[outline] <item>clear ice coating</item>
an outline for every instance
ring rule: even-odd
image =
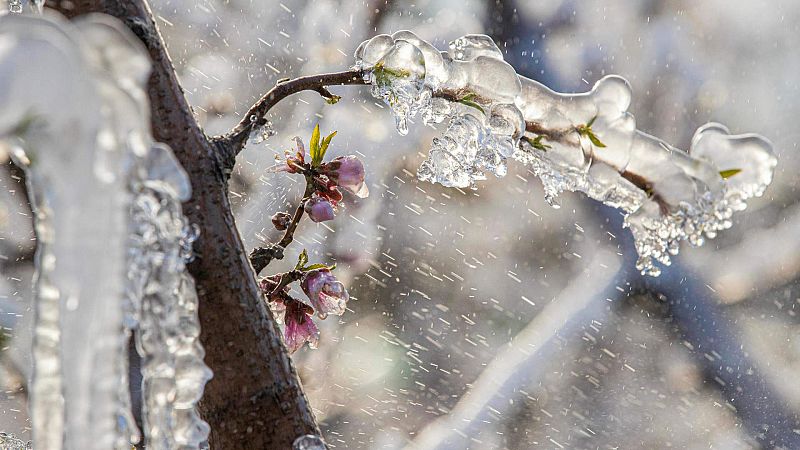
[[[292,450],[326,450],[327,447],[321,437],[315,435],[307,434],[299,437],[294,441],[292,446]]]
[[[24,441],[18,438],[13,434],[10,433],[0,432],[0,449],[7,450],[31,450],[33,449],[31,441]]]
[[[265,125],[257,126],[253,127],[248,137],[247,145],[256,145],[264,143],[268,139],[273,136],[277,133],[274,128],[272,123],[270,121],[266,121]],[[252,119],[256,119],[254,115]]]
[[[442,135],[434,138],[428,156],[417,171],[419,179],[453,187],[469,187],[486,178],[487,172],[499,177],[506,175],[508,158],[524,163],[541,179],[547,201],[556,208],[555,198],[562,191],[578,191],[625,212],[625,226],[631,228],[639,256],[636,268],[655,277],[661,272],[657,262],[667,266],[684,239],[696,246],[732,225],[731,214],[746,208],[746,200],[762,194],[771,181],[777,162],[770,142],[755,134],[733,135],[722,125],[710,123],[697,130],[689,150],[685,152],[636,129],[635,117],[628,111],[632,94],[630,85],[622,76],[605,76],[588,93],[560,94],[535,81],[518,75],[503,59],[502,51],[486,35],[466,35],[451,42],[446,52],[441,52],[409,31],[399,31],[391,35],[381,34],[362,43],[355,52],[356,68],[362,69],[375,97],[387,102],[395,117],[399,133],[407,135],[409,119],[419,114],[425,124],[447,122]]]
[[[0,8],[0,12],[21,13],[27,10],[41,14],[43,11],[45,0],[5,0],[3,3],[5,8]]]
[[[10,15],[0,17],[0,150],[6,150],[26,172],[35,212],[38,239],[31,411],[35,448],[128,449],[140,438],[130,410],[127,352],[132,329],[136,329],[136,343],[143,360],[144,432],[147,448],[197,448],[208,436],[208,426],[195,413],[195,406],[211,373],[202,362],[196,292],[185,267],[194,233],[181,212],[181,202],[190,196],[189,180],[169,148],[152,141],[145,85],[149,74],[149,59],[137,39],[120,23],[104,16],[92,16],[69,24],[53,17]]]

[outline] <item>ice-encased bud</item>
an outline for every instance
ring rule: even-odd
[[[433,89],[448,78],[448,74],[441,53],[431,44],[421,39],[412,32],[407,30],[402,30],[394,33],[392,37],[395,41],[402,40],[407,42],[413,45],[420,50],[424,58],[426,71],[425,78],[425,83]]]
[[[304,201],[304,209],[306,213],[313,222],[317,223],[332,220],[336,217],[334,211],[332,204],[327,199],[319,197],[314,197]]]
[[[699,128],[694,135],[690,149],[690,155],[709,161],[721,171],[730,170],[742,170],[725,181],[729,192],[735,192],[744,199],[762,195],[767,186],[771,183],[777,161],[770,142],[761,136],[753,134],[731,135],[728,129],[721,124],[709,123]]]
[[[426,70],[424,56],[418,48],[406,41],[399,40],[374,64],[369,72],[370,80],[373,85],[372,92],[373,96],[380,98],[389,106],[394,114],[398,131],[404,135],[408,133],[408,119],[414,116],[419,108],[420,95],[423,90]],[[367,51],[371,48],[368,42]]]

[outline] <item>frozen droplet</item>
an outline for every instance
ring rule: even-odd
[[[268,139],[273,136],[277,134],[274,128],[272,123],[270,121],[266,121],[266,123],[260,126],[254,126],[251,130],[248,137],[247,145],[258,145],[264,143]]]
[[[471,34],[460,37],[449,43],[449,54],[453,60],[466,61],[472,60],[479,56],[485,56],[503,60],[503,56],[502,52],[490,36],[479,34]]]
[[[293,442],[292,447],[293,450],[326,450],[326,446],[324,442],[320,436],[308,434],[299,437]]]

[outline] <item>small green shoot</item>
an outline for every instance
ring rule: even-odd
[[[719,175],[724,179],[727,179],[734,176],[742,171],[742,169],[734,168],[735,169],[730,169],[719,171]]]
[[[465,105],[479,110],[482,114],[486,114],[484,109],[477,103],[473,100],[477,97],[475,93],[469,93],[457,101]]]
[[[578,126],[576,129],[579,135],[587,137],[593,145],[599,148],[604,148],[607,146],[601,142],[592,129],[592,126],[598,116],[594,116],[587,124]]]
[[[530,138],[526,136],[523,136],[522,139],[534,148],[541,151],[546,151],[553,147],[541,141],[546,137],[543,135],[537,135],[534,139]]]
[[[321,136],[320,133],[319,124],[317,124],[313,130],[311,139],[309,153],[311,157],[311,162],[313,167],[318,167],[322,162],[332,139],[336,135],[336,131],[333,132],[320,141]]]

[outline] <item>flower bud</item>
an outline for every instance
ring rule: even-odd
[[[349,295],[343,284],[337,280],[330,270],[326,268],[307,271],[301,280],[301,287],[322,319],[328,314],[341,315],[345,312],[346,304],[349,299]]]
[[[320,222],[331,220],[334,218],[334,214],[333,205],[327,199],[320,197],[314,197],[305,201],[304,208],[305,212],[308,214],[312,221],[319,223]]]
[[[363,198],[368,196],[368,189],[365,183],[365,170],[362,162],[355,155],[347,155],[349,156],[338,157],[328,163],[326,173],[337,185],[352,192],[357,196]]]
[[[272,216],[271,220],[276,230],[281,231],[286,230],[292,218],[288,213],[284,212],[278,212]]]

